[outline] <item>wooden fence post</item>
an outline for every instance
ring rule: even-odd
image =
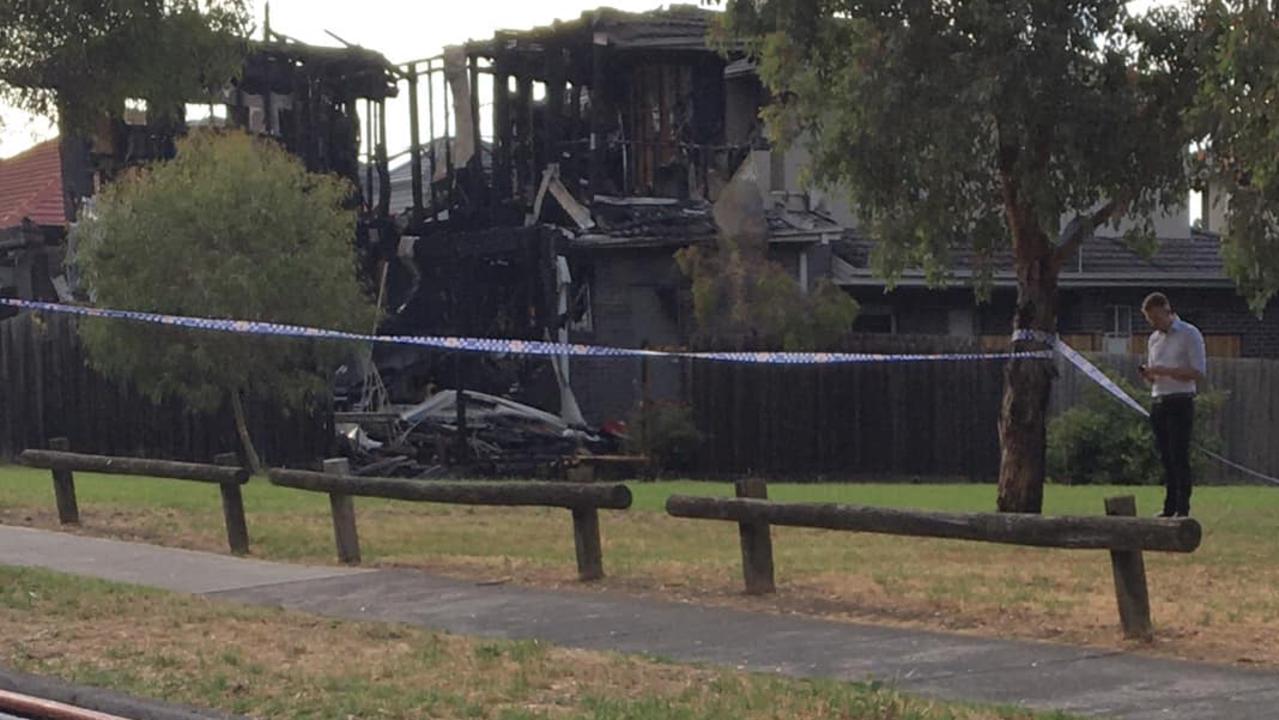
[[[587,508],[575,508],[571,510],[573,522],[576,556],[580,581],[593,581],[604,577],[598,508],[593,507]]]
[[[1121,551],[1111,550],[1111,555],[1113,575],[1120,619],[1125,638],[1150,642],[1153,638],[1153,632],[1147,583],[1143,557],[1141,551]],[[1136,516],[1136,504],[1134,495],[1105,498],[1105,508],[1107,516]]]
[[[353,498],[348,495],[337,493],[329,493],[337,553],[339,561],[345,564],[358,565],[361,561]],[[324,459],[323,470],[326,474],[349,475],[349,462],[346,458]]]
[[[243,502],[241,486],[236,483],[220,483],[219,485],[228,543],[232,554],[245,555],[249,553],[249,538]],[[240,467],[236,453],[223,453],[214,456],[214,464],[229,467]]]
[[[746,594],[753,595],[773,593],[775,589],[774,571],[770,525],[766,522],[739,522],[739,530]],[[752,478],[735,481],[736,497],[743,498],[767,499],[767,485],[763,479]]]
[[[70,470],[61,470],[53,469],[52,474],[54,492],[60,523],[64,525],[71,524],[80,524],[73,474]],[[70,452],[70,444],[68,438],[55,438],[48,441],[48,446],[50,450],[65,452]]]

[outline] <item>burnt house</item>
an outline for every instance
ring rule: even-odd
[[[714,241],[717,231],[710,209],[722,190],[748,164],[766,201],[771,254],[805,288],[831,273],[833,242],[844,228],[800,196],[770,195],[775,174],[757,114],[765,94],[751,69],[707,45],[713,12],[689,5],[642,13],[603,9],[525,32],[502,32],[405,66],[414,132],[408,167],[410,200],[395,203],[407,208],[399,217],[395,258],[387,254],[388,295],[395,312],[383,329],[389,332],[430,332],[660,348],[688,348],[694,331],[688,285],[673,257],[681,247]],[[642,395],[641,376],[651,397],[681,397],[685,375],[674,365],[660,363],[642,372],[637,361],[574,361],[572,379],[588,421],[625,417]],[[518,384],[524,401],[554,408],[554,380],[549,363],[541,359],[519,377],[470,374],[467,384],[492,393]],[[428,95],[444,92],[453,100],[441,117],[428,115],[430,143],[421,136],[421,80]],[[444,367],[410,381],[407,387],[457,382]],[[407,365],[407,351],[389,350],[378,359],[380,367]]]
[[[62,270],[67,256],[66,229],[99,188],[130,167],[173,156],[177,137],[195,127],[236,127],[276,139],[314,172],[335,173],[349,180],[356,190],[351,202],[360,208],[359,236],[377,238],[386,233],[389,197],[370,196],[371,176],[386,174],[384,106],[398,92],[395,68],[379,54],[360,48],[330,48],[305,45],[269,31],[264,41],[246,41],[245,69],[232,84],[166,113],[150,112],[143,101],[134,101],[102,118],[89,131],[74,136],[64,135],[0,164],[0,204],[4,209],[0,254],[0,292],[42,300],[68,299],[74,287]],[[369,168],[361,178],[361,151]],[[373,121],[360,123],[360,110]],[[191,117],[193,111],[202,111],[203,117]]]

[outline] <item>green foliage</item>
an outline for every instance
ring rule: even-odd
[[[1199,3],[1201,60],[1203,69],[1193,120],[1200,151],[1196,157],[1196,180],[1201,186],[1208,185],[1229,195],[1226,211],[1228,229],[1224,236],[1223,252],[1228,272],[1259,315],[1279,288],[1279,157],[1279,111],[1274,100],[1279,88],[1279,24],[1267,3],[1211,0]]]
[[[789,351],[832,349],[850,330],[859,310],[856,300],[823,277],[807,295],[782,266],[763,257],[762,251],[747,250],[737,243],[721,238],[718,249],[693,246],[679,251],[676,256],[679,267],[691,281],[695,316],[702,339],[712,347],[780,346]]]
[[[343,208],[350,189],[337,177],[308,174],[300,162],[275,144],[237,132],[199,132],[180,141],[176,158],[134,173],[107,187],[99,197],[94,215],[74,229],[85,285],[98,305],[125,309],[310,325],[367,332],[376,320],[376,309],[363,292],[356,275],[353,214]],[[84,322],[81,332],[93,365],[104,373],[132,381],[153,398],[175,393],[197,408],[214,408],[231,392],[255,394],[298,406],[312,393],[326,389],[328,380],[321,370],[330,366],[342,348],[332,343],[233,335],[110,321]]]
[[[1142,417],[1098,386],[1089,386],[1083,403],[1069,409],[1050,422],[1048,430],[1048,473],[1055,481],[1067,484],[1129,485],[1158,484],[1162,482],[1162,466],[1154,446],[1153,432],[1148,418]],[[1193,442],[1215,450],[1220,449],[1221,439],[1213,430],[1224,401],[1224,394],[1218,391],[1202,393],[1197,401]],[[1113,381],[1149,408],[1149,397],[1127,381],[1108,373]],[[1207,458],[1201,453],[1192,451],[1192,470],[1196,478],[1203,478],[1208,466]]]
[[[847,191],[866,228],[878,241],[872,261],[890,281],[907,266],[922,266],[934,282],[944,279],[952,249],[965,245],[987,260],[1011,236],[1019,258],[1037,262],[1051,250],[1047,235],[1056,233],[1062,214],[1087,214],[1107,198],[1119,201],[1110,221],[1126,206],[1145,221],[1140,234],[1153,235],[1150,213],[1160,205],[1184,202],[1188,186],[1183,149],[1188,138],[1181,115],[1193,98],[1197,68],[1185,49],[1193,29],[1186,13],[1164,9],[1140,17],[1129,14],[1125,0],[1045,0],[926,2],[845,0],[727,0],[724,35],[743,39],[758,61],[760,74],[775,100],[763,113],[775,142],[802,142],[811,153],[813,182]],[[978,287],[990,281],[992,267],[978,264]]]
[[[648,403],[637,409],[629,424],[630,436],[627,444],[629,451],[647,455],[660,470],[688,471],[694,469],[698,447],[702,441],[702,435],[695,423],[691,408],[686,404],[667,401],[657,401]]]
[[[149,110],[161,115],[189,100],[219,89],[238,72],[242,61],[243,39],[248,33],[250,3],[246,0],[8,0],[0,3],[0,100],[36,114],[52,117],[56,110],[65,129],[86,130],[105,112],[120,112],[127,97],[147,100]]]

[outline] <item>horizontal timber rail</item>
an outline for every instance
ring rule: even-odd
[[[1038,515],[1007,513],[950,513],[857,506],[828,503],[781,503],[745,498],[726,498],[671,495],[665,507],[671,516],[744,522],[765,522],[771,525],[815,528],[907,536],[966,540],[1041,547],[1190,553],[1199,547],[1202,535],[1200,523],[1190,518],[1154,519],[1096,516],[1047,517]]]
[[[167,478],[221,484],[245,484],[249,478],[249,472],[242,468],[223,467],[193,463],[137,458],[90,455],[67,452],[39,450],[24,450],[19,457],[19,462],[30,467],[45,469]]]
[[[553,507],[569,509],[572,513],[579,577],[583,580],[594,580],[604,577],[598,515],[598,509],[628,509],[632,502],[631,490],[622,484],[585,484],[558,482],[464,482],[349,476],[349,462],[340,459],[325,461],[325,473],[272,468],[269,472],[270,482],[279,486],[329,494],[339,560],[349,564],[359,564],[360,556],[352,498],[357,496],[423,502],[472,505]]]
[[[249,541],[241,491],[241,486],[248,482],[250,474],[245,468],[228,466],[235,465],[234,456],[220,456],[219,465],[211,465],[140,458],[105,456],[69,452],[69,442],[64,438],[55,438],[48,441],[50,450],[27,449],[18,456],[19,463],[30,467],[51,470],[60,522],[64,524],[80,524],[73,472],[140,476],[201,482],[219,485],[230,551],[236,554],[248,554]]]
[[[1049,548],[1109,550],[1121,622],[1126,637],[1149,640],[1153,635],[1142,551],[1189,553],[1199,548],[1203,531],[1198,521],[1188,518],[1162,519],[1136,518],[1135,498],[1127,496],[1105,499],[1106,516],[1043,517],[1039,515],[1004,513],[953,513],[820,503],[781,503],[768,501],[766,489],[761,480],[738,481],[736,498],[671,495],[666,502],[667,513],[675,517],[731,521],[739,524],[746,591],[750,594],[774,592],[771,525],[837,530],[929,538],[954,539]]]
[[[311,491],[424,502],[476,505],[622,509],[630,508],[632,500],[630,490],[623,484],[581,484],[557,482],[513,481],[509,482],[412,480],[405,479],[349,476],[304,471],[271,469],[269,473],[270,481],[275,485]]]

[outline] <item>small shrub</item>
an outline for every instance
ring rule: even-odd
[[[695,424],[691,408],[687,404],[668,401],[655,401],[636,410],[629,426],[631,434],[627,444],[628,451],[647,455],[658,470],[690,470],[694,468],[698,449],[702,441],[702,435]]]
[[[1099,386],[1088,387],[1083,403],[1069,409],[1050,422],[1048,430],[1048,474],[1053,481],[1072,485],[1097,484],[1140,485],[1161,483],[1163,471],[1155,446],[1149,419],[1141,416]],[[1213,430],[1224,399],[1224,392],[1213,391],[1200,394],[1197,401],[1193,442],[1215,450],[1220,449],[1221,439]],[[1132,384],[1107,372],[1113,381],[1149,409],[1150,397]],[[1202,479],[1207,468],[1207,457],[1191,449],[1192,471],[1196,479]]]

